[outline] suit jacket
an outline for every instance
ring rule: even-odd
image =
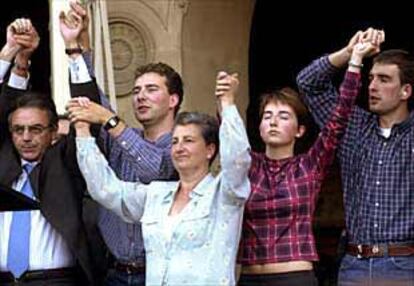
[[[75,257],[83,273],[90,284],[95,284],[96,270],[92,257],[82,217],[82,205],[83,195],[86,189],[86,184],[77,165],[74,131],[48,148],[40,162],[32,172],[30,178],[34,193],[40,203],[40,211],[49,223],[62,235]],[[23,91],[4,86],[0,98],[0,182],[9,186],[22,174],[21,160],[13,145],[7,126],[7,117],[17,98],[25,93]],[[86,96],[95,101],[99,101],[99,95],[93,93],[94,89],[93,84],[79,84],[71,86],[73,96]]]

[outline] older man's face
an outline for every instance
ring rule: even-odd
[[[19,108],[12,113],[10,123],[10,129],[14,145],[21,158],[28,161],[40,161],[46,150],[51,144],[55,133],[54,129],[50,127],[50,120],[47,111],[31,107]]]

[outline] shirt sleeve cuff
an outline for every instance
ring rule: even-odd
[[[5,76],[11,64],[10,62],[4,60],[0,60],[0,83],[3,82]]]
[[[13,73],[11,73],[8,84],[11,87],[22,90],[26,90],[28,85],[29,79],[29,77],[23,77]]]
[[[71,83],[78,84],[84,83],[92,81],[91,77],[89,74],[87,66],[84,60],[83,56],[80,55],[74,59],[73,58],[69,58],[69,67],[71,78]]]

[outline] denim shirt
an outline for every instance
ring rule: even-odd
[[[173,203],[180,182],[154,181],[147,185],[120,181],[111,169],[92,138],[77,138],[78,162],[87,183],[91,196],[107,208],[115,212],[128,222],[141,221],[146,252],[147,266],[146,285],[235,285],[235,260],[239,242],[244,204],[250,194],[250,185],[247,175],[251,159],[249,153],[250,148],[244,126],[235,106],[230,106],[223,109],[220,131],[220,155],[221,171],[215,179],[211,174],[206,175],[191,193],[189,202],[180,214],[180,220],[173,231],[171,240],[166,237],[163,226]]]

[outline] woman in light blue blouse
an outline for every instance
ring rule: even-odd
[[[179,174],[180,180],[171,182],[155,181],[147,185],[122,181],[118,179],[97,147],[94,140],[89,134],[89,128],[77,123],[77,135],[78,161],[92,197],[107,208],[115,212],[127,222],[141,221],[147,262],[146,285],[235,285],[235,262],[240,234],[244,204],[249,195],[250,185],[247,176],[250,165],[249,144],[243,123],[234,104],[234,95],[238,85],[237,76],[220,72],[217,78],[216,94],[222,111],[220,129],[216,119],[208,115],[192,112],[178,114],[173,130],[171,155],[175,167]],[[211,175],[209,169],[218,149],[220,139],[221,172],[215,178]]]

